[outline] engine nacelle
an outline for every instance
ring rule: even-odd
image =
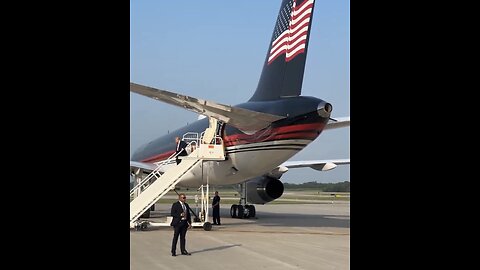
[[[247,196],[247,202],[254,204],[264,204],[272,201],[279,198],[283,194],[284,188],[283,183],[279,180],[275,178],[267,176],[264,176],[256,178],[246,182]]]

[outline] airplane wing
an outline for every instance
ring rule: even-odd
[[[280,165],[289,168],[298,168],[309,167],[313,169],[321,171],[325,171],[333,169],[338,165],[341,165],[350,164],[350,159],[338,159],[334,160],[320,160],[298,161],[287,161]]]
[[[350,117],[341,117],[335,119],[331,118],[325,127],[324,130],[338,128],[350,126]]]
[[[343,165],[350,164],[350,159],[337,159],[333,160],[319,160],[297,161],[287,161],[278,166],[278,167],[269,173],[268,175],[279,179],[281,175],[287,171],[292,168],[302,168],[309,167],[316,170],[321,171],[326,171],[331,170],[335,168],[339,165]]]
[[[178,106],[196,113],[208,116],[224,122],[235,127],[248,134],[251,134],[268,126],[273,122],[284,118],[286,117],[263,113],[249,110],[200,99],[167,91],[132,83],[130,83],[130,91],[158,100],[165,102],[172,105]]]

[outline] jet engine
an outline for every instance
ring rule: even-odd
[[[246,182],[247,198],[247,203],[258,204],[264,204],[272,201],[279,198],[283,194],[284,186],[282,182],[276,178],[268,176],[263,176],[261,177],[255,178],[251,180]]]

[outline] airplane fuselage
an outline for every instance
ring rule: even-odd
[[[331,112],[331,105],[315,97],[298,96],[266,101],[247,102],[234,106],[251,110],[286,117],[273,123],[268,127],[251,134],[247,134],[232,126],[226,125],[222,136],[225,147],[227,159],[223,161],[205,161],[202,168],[198,168],[189,173],[178,185],[184,187],[197,187],[207,182],[211,185],[225,185],[241,183],[249,179],[269,173],[281,164],[289,159],[305,147],[320,135],[329,119],[329,114],[324,113],[326,106]],[[181,137],[188,132],[202,133],[208,126],[208,119],[204,118],[156,139],[140,147],[132,156],[132,160],[151,163],[162,161],[168,158],[175,150],[176,145],[174,138],[177,136]],[[166,170],[171,166],[175,166],[175,160],[171,160],[162,170]]]

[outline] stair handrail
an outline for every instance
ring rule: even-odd
[[[142,186],[154,176],[158,173],[161,175],[160,169],[164,164],[168,164],[171,160],[177,157],[181,152],[177,153],[174,153],[171,155],[165,160],[155,163],[157,166],[154,170],[143,179],[142,180],[141,182],[134,186],[130,192],[130,196],[132,196],[137,189]],[[187,147],[190,147],[194,142],[196,146],[196,142],[195,141],[191,141],[188,145],[187,143]],[[186,148],[183,150],[186,151]],[[159,178],[158,176],[157,179]]]

